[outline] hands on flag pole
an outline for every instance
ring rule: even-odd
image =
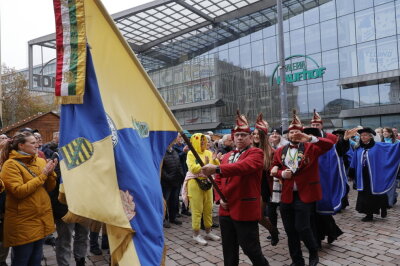
[[[202,167],[205,165],[201,159],[197,152],[194,148],[187,136],[181,131],[180,133],[182,137],[192,152],[196,159]],[[225,202],[229,202],[227,200],[218,186],[215,182],[212,176],[207,176],[207,177],[212,184],[215,190],[219,195],[221,199]]]

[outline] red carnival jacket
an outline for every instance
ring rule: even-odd
[[[221,173],[216,175],[215,181],[227,200],[230,208],[226,210],[220,207],[219,212],[219,216],[230,216],[233,220],[240,221],[258,221],[261,217],[260,195],[261,193],[261,180],[263,168],[263,153],[261,149],[252,147],[242,153],[236,163],[228,163],[229,158],[234,151],[225,154],[220,165]],[[216,201],[220,200],[219,196],[216,192]]]
[[[271,168],[275,166],[279,168],[277,177],[281,179],[283,184],[281,201],[284,203],[292,203],[293,199],[293,190],[295,180],[300,198],[300,200],[305,203],[311,203],[322,199],[322,191],[320,183],[318,167],[318,157],[332,148],[333,144],[332,140],[325,138],[319,138],[319,141],[315,143],[304,143],[299,146],[299,156],[301,159],[297,170],[291,179],[282,179],[282,171],[288,168],[284,163],[285,158],[289,145],[283,146],[275,151],[274,158]]]

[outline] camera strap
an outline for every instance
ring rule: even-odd
[[[26,164],[19,160],[15,159],[14,160],[16,161],[22,166],[34,177],[38,176],[26,166]]]

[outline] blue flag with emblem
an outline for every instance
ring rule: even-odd
[[[163,199],[160,182],[160,165],[167,147],[174,139],[181,128],[167,107],[145,71],[123,38],[100,2],[84,0],[85,18],[88,44],[87,49],[85,90],[82,104],[62,105],[61,112],[60,139],[61,167],[64,189],[69,211],[73,214],[106,223],[113,265],[162,265],[164,246],[163,223]]]

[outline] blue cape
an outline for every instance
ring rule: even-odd
[[[365,150],[364,148],[360,147],[354,151],[352,161],[350,167],[355,169],[357,189],[359,192],[364,190],[363,182],[362,163],[362,158],[364,151],[367,155],[367,161],[370,179],[371,189],[372,194],[378,195],[380,194],[384,194],[390,190],[394,184],[400,164],[400,143],[393,144],[377,142],[371,149]]]
[[[346,154],[348,157],[348,159],[350,163],[351,164],[354,152],[354,150],[352,146],[350,146],[350,147]]]
[[[322,200],[317,202],[317,213],[324,215],[330,215],[334,214],[341,209],[341,200],[345,195],[346,191],[347,177],[344,166],[342,157],[337,154],[336,147],[336,143],[329,151],[319,157],[319,169],[320,181],[322,189]]]

